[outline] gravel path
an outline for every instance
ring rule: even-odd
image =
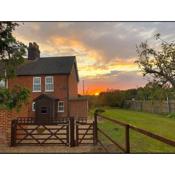
[[[0,153],[97,153],[102,151],[102,149],[97,146],[80,146],[76,147],[58,146],[53,145],[51,146],[45,146],[47,145],[41,146],[21,146],[11,147],[4,145],[0,145]]]

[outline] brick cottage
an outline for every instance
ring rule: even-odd
[[[34,117],[38,120],[42,120],[46,121],[52,119],[60,117],[87,117],[88,113],[88,102],[86,98],[78,95],[78,85],[79,79],[76,60],[75,56],[53,57],[40,57],[40,53],[38,45],[35,43],[29,43],[28,54],[28,59],[25,64],[24,64],[17,69],[17,76],[13,79],[8,80],[8,88],[10,89],[18,84],[29,89],[31,92],[31,94],[27,104],[23,105],[23,106],[19,112],[14,112],[0,111],[0,143],[9,143],[10,139],[11,125],[11,120],[20,117]]]

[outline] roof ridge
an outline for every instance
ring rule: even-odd
[[[46,57],[41,57],[38,59],[49,58],[76,58],[76,56],[50,56]]]

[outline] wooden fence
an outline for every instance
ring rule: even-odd
[[[130,130],[133,130],[144,135],[161,142],[171,146],[174,146],[175,148],[175,141],[169,139],[151,132],[134,126],[128,124],[120,121],[109,118],[110,117],[103,116],[99,114],[95,113],[94,116],[94,122],[97,123],[96,125],[97,129],[96,138],[98,142],[99,143],[100,143],[102,147],[103,147],[106,152],[108,152],[108,149],[106,147],[99,138],[98,135],[98,133],[100,133],[110,141],[123,152],[125,153],[129,153],[131,152],[130,147]],[[118,143],[117,142],[117,141],[110,137],[108,134],[98,127],[98,121],[99,118],[110,121],[111,122],[115,124],[115,125],[119,125],[125,128],[125,147],[124,147]]]
[[[160,101],[150,101],[152,100],[144,101],[135,100],[131,100],[126,102],[128,107],[133,110],[147,112],[162,114],[165,114],[175,112],[175,102],[174,100]]]

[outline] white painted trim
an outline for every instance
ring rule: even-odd
[[[58,106],[57,104],[58,107],[57,112],[63,113],[64,111],[64,107],[65,107],[64,105],[64,101],[58,101]],[[63,103],[63,110],[59,110],[59,103]]]
[[[45,92],[54,92],[54,90],[45,90]]]
[[[32,112],[35,112],[35,107],[34,109],[35,102],[32,102]]]
[[[31,91],[34,92],[41,92],[41,90],[39,91]]]
[[[7,78],[6,83],[6,87],[8,90],[8,84],[9,86],[8,80]]]
[[[41,92],[41,77],[35,76],[33,78],[33,83],[32,92]],[[34,90],[34,80],[35,78],[39,78],[40,80],[40,90]]]
[[[0,80],[0,85],[1,83],[0,87],[4,88],[8,88],[6,87],[5,86],[5,80]]]
[[[45,92],[54,92],[54,76],[45,76]],[[53,89],[51,90],[47,90],[46,87],[46,79],[48,78],[52,78],[53,85]]]

